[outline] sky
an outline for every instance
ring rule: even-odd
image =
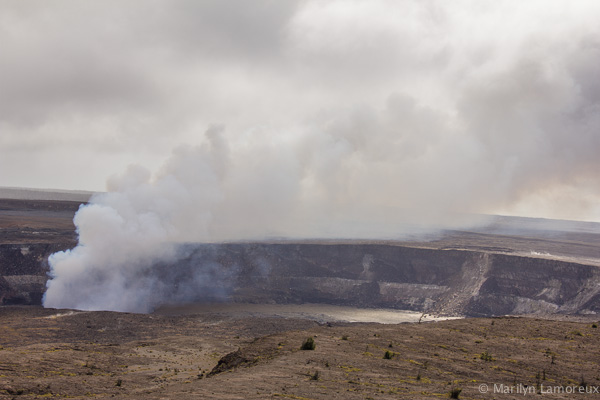
[[[176,193],[200,210],[198,219],[180,222],[204,225],[209,219],[225,226],[242,220],[250,235],[257,223],[282,233],[297,220],[279,224],[284,215],[294,214],[300,219],[339,213],[361,222],[385,220],[392,210],[418,210],[419,217],[442,219],[453,213],[485,213],[600,221],[600,1],[476,0],[213,1],[157,0],[57,1],[1,0],[0,5],[0,186],[109,191],[153,198],[163,205],[166,193]]]

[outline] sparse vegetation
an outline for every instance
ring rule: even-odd
[[[536,374],[536,384],[535,386],[538,392],[540,391],[542,380],[542,374],[538,371]],[[544,374],[545,376],[545,373]]]
[[[24,389],[20,388],[16,389],[8,388],[6,389],[5,389],[8,394],[15,395],[21,395],[25,392]]]
[[[298,331],[261,337],[249,342],[240,343],[239,354],[220,372],[230,372],[232,385],[241,385],[236,371],[252,374],[255,365],[263,365],[255,370],[260,374],[270,365],[275,365],[287,374],[301,374],[306,385],[316,390],[343,392],[361,392],[363,398],[384,394],[395,394],[409,390],[413,399],[430,398],[435,395],[445,398],[468,398],[480,383],[496,381],[508,371],[516,372],[510,378],[514,386],[523,383],[535,386],[539,390],[542,384],[594,385],[598,373],[590,368],[597,354],[593,347],[587,352],[581,352],[582,340],[563,340],[565,333],[577,330],[584,333],[585,337],[595,338],[598,333],[590,328],[591,322],[577,325],[573,323],[531,321],[526,319],[511,321],[496,319],[496,327],[504,328],[507,321],[511,323],[511,336],[489,334],[483,345],[475,344],[471,333],[480,334],[480,327],[489,327],[489,321],[469,319],[425,325],[409,324],[393,328],[383,327],[378,331],[380,338],[373,337],[373,326],[350,326],[336,333],[327,332],[327,327],[315,328],[309,325],[305,333],[298,336]],[[106,347],[92,343],[77,344],[78,350],[70,350],[74,345],[60,345],[61,351],[79,351],[73,355],[81,360],[71,366],[61,364],[53,378],[57,383],[52,388],[53,393],[63,393],[74,397],[81,393],[70,386],[72,378],[78,375],[86,381],[86,391],[104,384],[103,390],[120,398],[127,398],[147,384],[148,375],[154,377],[168,394],[168,388],[195,381],[212,390],[224,390],[239,393],[240,389],[217,386],[216,380],[206,379],[220,353],[206,350],[199,356],[195,351],[187,361],[185,353],[177,350],[184,342],[173,335],[163,344],[155,344],[154,353],[178,358],[156,360],[146,349],[134,354],[124,345]],[[25,395],[37,390],[31,383],[34,377],[49,378],[49,370],[26,364],[28,371],[20,370],[21,380],[11,385],[12,389],[25,388]],[[303,391],[286,384],[280,398],[308,398]],[[453,376],[438,374],[454,362],[460,363],[466,368]],[[298,352],[298,342],[311,349],[318,339],[322,350],[319,354]],[[551,356],[560,350],[560,370],[549,365]],[[305,365],[283,362],[288,354],[300,357]],[[199,329],[206,329],[206,334],[210,335],[210,328],[199,325],[185,334],[194,339]],[[420,343],[415,346],[407,346],[402,342],[411,335]],[[406,370],[404,376],[396,377],[390,376],[390,368]],[[540,347],[538,328],[547,333],[544,346]],[[501,353],[500,349],[516,345],[519,352]],[[61,362],[64,356],[55,352],[53,362]],[[137,361],[140,353],[150,364]],[[342,335],[354,338],[341,344]],[[361,353],[367,345],[372,354]],[[191,349],[196,349],[197,343],[189,343]],[[483,363],[496,357],[495,363]],[[142,318],[137,315],[120,318]],[[132,363],[127,371],[123,369],[128,363]],[[470,391],[463,394],[464,389],[466,384]],[[365,372],[374,380],[365,379]],[[57,347],[54,342],[46,348]],[[6,349],[12,353],[12,345]],[[285,350],[277,350],[283,344]],[[444,389],[432,389],[443,385]],[[247,329],[243,326],[233,329]],[[94,373],[86,377],[86,372]]]
[[[312,337],[308,337],[303,343],[301,347],[301,350],[315,350],[316,346],[316,344],[313,337],[311,336]]]
[[[345,341],[349,340],[349,339],[348,335],[343,335],[341,338],[341,340],[345,340]]]
[[[454,399],[459,399],[460,394],[462,391],[462,389],[460,388],[453,388],[449,393],[449,398]]]

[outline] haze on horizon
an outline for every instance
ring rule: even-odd
[[[394,210],[416,210],[416,216],[440,221],[452,213],[465,212],[600,221],[600,1],[382,1],[193,1],[171,0],[89,1],[61,0],[53,2],[17,0],[0,3],[0,186],[109,191],[121,194],[97,201],[126,215],[134,209],[156,212],[163,227],[189,233],[192,225],[207,228],[196,237],[228,234],[218,227],[241,223],[241,230],[253,235],[254,224],[264,224],[266,232],[285,232],[300,221],[328,218],[365,224],[387,220]],[[189,214],[172,211],[177,206]],[[198,215],[188,220],[190,209]]]

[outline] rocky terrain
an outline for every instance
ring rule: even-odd
[[[298,319],[235,315],[211,312],[181,315],[134,314],[107,312],[85,312],[46,309],[36,306],[0,306],[0,399],[46,398],[213,399],[422,399],[449,398],[452,391],[460,391],[459,399],[515,399],[536,393],[563,390],[548,397],[554,399],[599,398],[600,374],[597,367],[600,356],[598,321],[565,317],[560,321],[511,317],[464,319],[435,322],[386,325],[371,323],[318,323],[309,319]],[[314,340],[315,350],[300,350],[308,337]],[[573,395],[574,390],[588,391],[588,395]]]

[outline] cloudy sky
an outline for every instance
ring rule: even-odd
[[[306,210],[413,209],[514,214],[600,221],[600,1],[414,0],[316,1],[187,1],[181,0],[57,1],[1,0],[0,5],[0,186],[122,191],[141,182],[151,185],[172,176],[221,205],[223,216],[236,214],[239,200],[283,213],[300,208]]]

